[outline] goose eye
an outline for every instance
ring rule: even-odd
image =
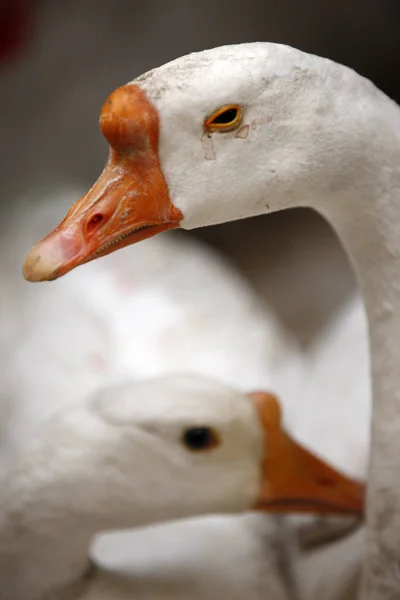
[[[217,435],[211,428],[207,427],[194,427],[186,430],[183,435],[182,440],[185,446],[192,451],[196,451],[211,450],[219,444],[219,440]]]
[[[235,128],[240,124],[241,120],[241,110],[240,106],[236,105],[229,105],[222,107],[216,111],[210,116],[206,118],[204,125],[206,130],[211,131],[226,131],[231,130]]]

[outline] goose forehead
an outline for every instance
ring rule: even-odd
[[[137,423],[153,421],[160,423],[205,423],[224,424],[231,427],[235,422],[239,428],[259,430],[253,406],[242,395],[213,382],[192,377],[169,377],[134,383],[123,383],[105,390],[94,399],[95,409],[105,418],[116,423],[129,421]]]
[[[220,47],[184,56],[144,74],[132,82],[139,85],[147,95],[157,106],[162,108],[166,106],[178,108],[189,100],[192,106],[202,105],[206,108],[215,108],[215,104],[232,101],[232,94],[237,94],[239,102],[249,101],[273,79],[286,76],[294,70],[310,66],[316,58],[289,47],[270,43],[254,43]]]

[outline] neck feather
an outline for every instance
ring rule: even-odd
[[[114,456],[111,449],[118,446],[114,438],[119,435],[84,407],[75,410],[71,410],[66,417],[53,421],[40,432],[37,438],[27,443],[24,453],[6,473],[1,474],[0,485],[0,600],[50,600],[74,597],[86,583],[88,571],[90,567],[89,550],[93,537],[100,531],[135,526],[130,500],[133,489],[127,489],[130,480],[119,470],[118,455]]]
[[[400,412],[400,188],[400,110],[383,95],[376,104],[379,116],[376,120],[376,129],[369,131],[368,148],[369,156],[358,171],[354,169],[354,181],[341,189],[333,190],[331,195],[314,202],[313,206],[330,222],[338,234],[353,264],[363,296],[368,317],[373,400],[372,445],[368,511],[369,525],[369,552],[365,582],[367,590],[385,589],[394,595],[398,594],[397,584],[390,574],[400,555],[400,537],[394,523],[400,501],[400,441],[398,423]]]

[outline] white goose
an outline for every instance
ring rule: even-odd
[[[279,552],[291,551],[282,543],[277,547],[272,543],[253,565],[271,565],[270,572],[245,573],[243,578],[214,564],[209,581],[193,580],[194,572],[185,574],[184,561],[180,575],[160,572],[146,582],[146,573],[140,574],[140,564],[126,577],[93,571],[88,558],[90,542],[96,533],[109,529],[118,529],[204,514],[241,512],[251,509],[280,512],[298,511],[360,515],[363,510],[364,491],[363,486],[333,470],[296,443],[282,430],[279,405],[274,397],[262,392],[248,396],[205,379],[172,376],[133,384],[125,383],[108,388],[89,401],[69,406],[40,427],[36,435],[29,439],[9,469],[2,474],[0,489],[0,600],[47,600],[65,598],[162,598],[219,598],[224,580],[231,586],[232,598],[259,598],[260,586],[274,594],[274,599],[286,598],[283,579],[276,568]],[[277,526],[266,522],[264,531],[259,531],[258,550],[262,539],[278,539]],[[257,539],[254,534],[243,541],[250,545],[253,553]],[[243,520],[241,533],[251,532]],[[235,589],[239,581],[242,590]]]
[[[313,207],[329,220],[342,240],[354,264],[362,290],[369,321],[374,404],[372,466],[370,482],[368,565],[364,597],[392,597],[398,593],[397,563],[400,556],[400,480],[398,476],[400,445],[398,418],[400,403],[399,337],[400,333],[400,243],[399,238],[400,210],[397,198],[400,186],[400,112],[395,103],[351,69],[282,45],[258,43],[223,47],[180,58],[141,77],[113,93],[103,106],[100,125],[111,146],[110,157],[101,177],[86,196],[79,200],[60,227],[36,246],[27,257],[24,268],[26,278],[33,280],[54,279],[77,265],[164,230],[180,226],[188,229],[300,205]]]

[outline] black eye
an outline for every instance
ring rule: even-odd
[[[228,106],[221,107],[210,116],[205,119],[204,126],[206,130],[211,131],[227,131],[235,128],[241,123],[241,109],[239,105],[226,105]]]
[[[238,113],[238,111],[235,107],[230,109],[226,110],[214,118],[213,121],[214,124],[229,124],[233,122],[236,118]]]
[[[191,450],[196,451],[208,450],[213,448],[217,446],[219,442],[218,437],[212,429],[208,427],[194,427],[186,430],[183,435],[182,440],[185,445]]]

